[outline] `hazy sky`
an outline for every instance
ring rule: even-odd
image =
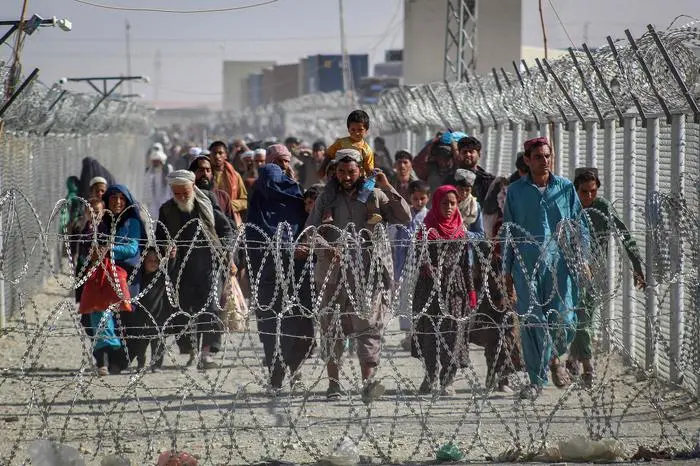
[[[154,64],[156,53],[161,51],[160,101],[216,102],[221,100],[221,62],[223,57],[230,60],[273,60],[279,63],[291,63],[306,55],[321,53],[338,53],[340,48],[337,0],[281,0],[266,6],[222,13],[182,14],[109,10],[78,3],[74,0],[29,0],[29,15],[36,13],[44,17],[67,17],[73,22],[73,32],[66,33],[58,29],[43,29],[27,39],[22,60],[26,72],[39,66],[41,80],[49,85],[62,77],[118,75],[126,71],[125,20],[131,23],[132,74],[151,76],[152,85],[135,84],[134,91],[153,98],[153,82],[157,77]],[[700,0],[551,0],[574,43],[579,46],[583,39],[587,22],[589,44],[600,45],[608,34],[621,38],[625,28],[630,27],[638,36],[649,22],[664,29],[677,15],[685,14],[700,18]],[[346,32],[349,52],[370,53],[371,64],[382,60],[385,49],[403,47],[403,0],[345,0]],[[249,5],[264,0],[87,0],[99,4],[124,7],[145,7],[190,10]],[[525,45],[541,45],[541,31],[536,0],[523,0],[523,41]],[[543,0],[550,47],[566,47],[570,44],[548,1]],[[22,2],[18,0],[1,0],[3,17],[18,19]],[[1,47],[2,57],[8,57],[9,47]],[[89,87],[72,86],[87,92]]]

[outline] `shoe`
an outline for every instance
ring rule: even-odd
[[[419,394],[426,395],[431,393],[432,391],[432,387],[433,383],[428,377],[424,378],[418,390]]]
[[[336,383],[337,384],[330,384],[326,392],[326,400],[338,400],[342,398],[345,394],[340,385]]]
[[[412,347],[412,338],[409,336],[407,336],[401,340],[400,345],[403,350],[407,351],[411,351]]]
[[[97,372],[100,377],[109,375],[109,370],[106,366],[102,366],[98,368]]]
[[[519,398],[522,400],[526,400],[535,401],[540,395],[542,391],[542,387],[540,385],[530,384],[522,389],[519,394]]]
[[[296,386],[303,386],[303,384],[302,375],[300,371],[298,371],[291,375],[290,380],[290,388],[294,388]]]
[[[208,353],[203,353],[197,367],[200,370],[206,370],[218,367],[218,364],[214,360],[213,356]]]
[[[452,384],[448,384],[448,385],[443,386],[441,390],[441,396],[452,397],[452,396],[456,396],[456,391],[453,385]]]
[[[508,394],[513,393],[513,389],[510,387],[508,378],[506,377],[502,377],[497,384],[496,389],[499,392],[506,393]]]
[[[362,401],[367,405],[371,404],[374,401],[382,397],[385,391],[385,387],[378,381],[371,381],[366,384],[362,392]]]

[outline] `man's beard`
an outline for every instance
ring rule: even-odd
[[[194,207],[194,203],[195,199],[194,195],[188,199],[184,201],[181,201],[175,198],[173,198],[177,206],[180,211],[186,213],[190,213],[193,211]]]
[[[195,183],[198,188],[204,190],[211,190],[212,186],[212,182],[209,178],[205,177],[202,177]]]
[[[347,185],[343,182],[340,183],[341,188],[345,191],[347,192],[351,192],[359,188],[363,184],[364,180],[365,179],[361,177],[355,182],[350,185]]]

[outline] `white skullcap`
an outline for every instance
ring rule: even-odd
[[[262,148],[259,148],[254,151],[254,155],[261,155],[266,156],[267,152],[266,150]]]
[[[255,153],[252,151],[246,151],[241,154],[241,159],[252,158],[254,158],[253,157]]]
[[[339,162],[346,158],[349,158],[359,164],[363,163],[362,162],[362,154],[358,150],[349,148],[347,149],[341,149],[336,152],[335,159]]]
[[[167,175],[167,180],[169,185],[172,186],[177,185],[194,184],[195,180],[195,174],[188,170],[176,170]]]
[[[167,156],[162,149],[160,150],[159,150],[154,147],[152,151],[151,152],[150,160],[153,161],[159,161],[163,164],[165,164],[167,160]]]
[[[152,150],[157,151],[164,151],[164,147],[163,146],[160,142],[156,142],[152,147]]]
[[[193,157],[197,157],[202,154],[202,149],[199,147],[192,147],[191,149],[190,147],[188,154]]]
[[[89,183],[89,187],[91,187],[96,184],[101,183],[106,185],[108,184],[107,180],[103,177],[98,176],[93,178],[92,178]]]
[[[473,186],[476,179],[476,174],[469,170],[463,169],[457,169],[454,176],[455,181],[462,181],[466,182],[469,186]]]

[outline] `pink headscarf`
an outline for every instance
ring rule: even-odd
[[[275,163],[277,160],[286,158],[289,161],[291,161],[292,154],[285,145],[279,144],[275,144],[268,147],[266,157],[266,163]]]
[[[440,204],[442,200],[447,194],[452,193],[457,194],[456,188],[451,185],[443,185],[438,188],[433,195],[431,208],[424,220],[425,227],[428,232],[428,240],[443,239],[449,240],[454,239],[464,238],[465,234],[461,214],[457,207],[450,218],[445,218],[440,211]]]

